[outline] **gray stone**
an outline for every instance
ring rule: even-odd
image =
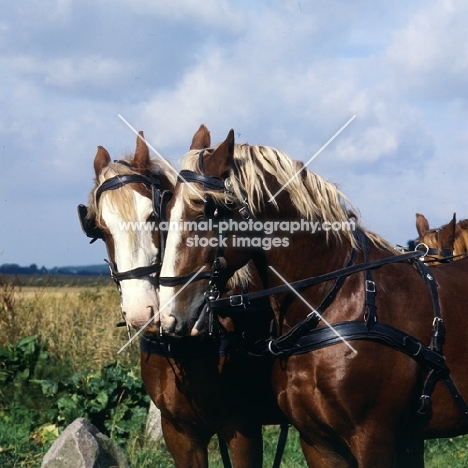
[[[152,401],[151,402],[150,407],[148,413],[146,427],[146,431],[147,435],[151,440],[155,441],[159,440],[162,436],[161,415],[160,411]]]
[[[45,456],[42,463],[41,468],[129,468],[130,464],[124,453],[117,444],[103,434],[99,432],[97,428],[84,418],[78,418],[64,430],[60,436],[54,443]]]

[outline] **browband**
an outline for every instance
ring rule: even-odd
[[[180,170],[178,177],[178,181],[182,183],[189,183],[189,182],[202,184],[205,187],[212,190],[219,190],[224,189],[225,185],[223,180],[221,178],[212,176],[208,176],[201,174],[188,170]]]
[[[143,183],[148,186],[159,185],[159,179],[155,177],[153,178],[144,175],[138,174],[127,174],[125,175],[119,175],[111,178],[103,182],[99,187],[96,192],[96,202],[98,202],[100,197],[104,191],[117,189],[127,184],[132,183]]]

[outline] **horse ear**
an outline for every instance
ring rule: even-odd
[[[204,161],[204,167],[206,175],[222,176],[226,175],[231,170],[234,159],[234,146],[235,142],[233,129],[231,129],[228,134],[225,140],[215,149],[211,155],[208,155]]]
[[[202,124],[194,135],[191,143],[190,150],[199,150],[210,147],[211,141],[210,133],[206,126]]]
[[[147,144],[145,140],[143,131],[139,131],[139,135],[137,137],[136,144],[136,148],[134,158],[134,164],[137,169],[143,170],[147,169],[150,163],[149,150]]]
[[[427,220],[424,215],[417,213],[416,214],[416,228],[420,238],[424,237],[424,236],[429,230],[429,224]]]
[[[447,248],[453,250],[453,246],[455,241],[456,223],[456,214],[454,213],[452,220],[439,231],[439,248]]]
[[[110,164],[111,160],[110,156],[108,152],[104,147],[100,146],[98,146],[97,152],[94,161],[94,168],[96,176],[97,178],[101,174],[102,170]]]
[[[451,230],[453,237],[453,242],[454,242],[456,237],[457,229],[456,212],[455,214],[454,212],[453,217],[449,224],[451,226]]]

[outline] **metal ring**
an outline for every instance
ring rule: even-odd
[[[421,259],[428,255],[430,249],[429,248],[426,243],[420,243],[416,245],[414,249],[415,251],[420,250],[419,247],[421,246],[425,247],[426,251],[421,257]]]
[[[271,348],[273,341],[274,340],[270,340],[268,343],[268,348],[269,352],[273,355],[278,356],[282,353],[281,352],[277,353],[274,352]]]

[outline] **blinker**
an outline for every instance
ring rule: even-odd
[[[103,233],[96,225],[95,218],[87,218],[88,212],[88,207],[80,203],[77,208],[81,227],[86,236],[92,239],[89,243],[94,243],[98,239],[104,239]]]

